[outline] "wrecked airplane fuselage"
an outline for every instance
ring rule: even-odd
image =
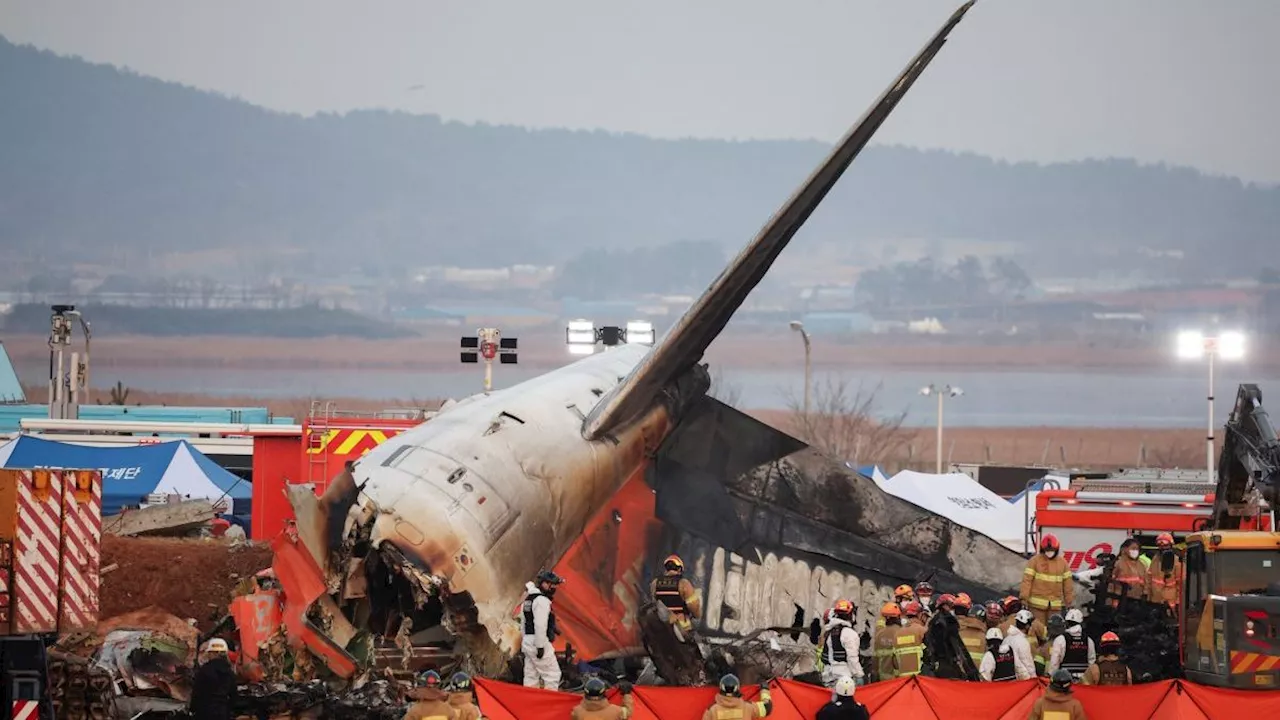
[[[468,655],[498,659],[475,642],[508,655],[519,646],[519,626],[512,622],[512,611],[523,598],[525,582],[561,557],[593,516],[631,475],[641,470],[667,434],[681,393],[671,393],[640,420],[601,442],[587,442],[579,436],[584,414],[627,373],[648,348],[624,345],[506,390],[461,401],[428,422],[391,439],[366,455],[317,499],[305,485],[291,492],[300,537],[328,579],[328,587],[348,621],[385,637],[394,636],[408,617],[412,635],[440,626],[468,642]],[[688,397],[700,397],[708,384],[703,370],[689,384]]]

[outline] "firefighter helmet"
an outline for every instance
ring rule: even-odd
[[[1018,626],[1028,626],[1032,624],[1034,620],[1034,616],[1030,610],[1023,609],[1018,611],[1015,616],[1015,621]]]
[[[741,694],[741,684],[739,678],[733,674],[726,674],[720,679],[719,688],[721,694],[732,697],[739,697]]]
[[[1019,611],[1023,609],[1021,600],[1019,598],[1012,596],[1008,596],[1001,601],[1001,606],[1004,614],[1008,616],[1016,615]]]
[[[902,584],[895,589],[895,599],[901,600],[906,599],[914,599],[914,593],[910,585]]]
[[[458,671],[451,677],[451,689],[455,692],[465,692],[471,690],[472,686],[471,677],[465,672]]]
[[[1056,614],[1051,615],[1047,624],[1047,630],[1052,635],[1057,635],[1062,633],[1065,629],[1066,622],[1061,614],[1054,613]]]
[[[973,606],[969,613],[970,616],[985,622],[987,616],[986,609],[983,605],[980,604]]]
[[[1157,547],[1162,548],[1171,548],[1174,543],[1173,536],[1169,533],[1165,532],[1157,536],[1156,543]]]
[[[604,699],[607,688],[606,683],[598,677],[591,677],[586,681],[584,691],[585,697],[592,699]]]
[[[994,640],[1003,640],[1003,634],[999,627],[992,627],[987,630],[985,638],[989,641]]]
[[[1119,636],[1114,632],[1108,631],[1101,636],[1099,643],[1103,652],[1107,654],[1115,654],[1119,649],[1121,642]]]
[[[682,573],[684,569],[684,564],[682,560],[678,555],[673,554],[664,559],[664,570],[672,572],[678,572]]]
[[[847,619],[851,618],[855,610],[855,608],[851,601],[845,599],[841,599],[836,602],[833,609],[836,616]]]
[[[915,592],[917,596],[930,596],[934,594],[934,588],[928,581],[920,581],[915,587]]]
[[[419,675],[419,683],[423,686],[429,688],[439,688],[442,684],[442,680],[440,674],[434,670],[429,670]]]
[[[1065,621],[1068,623],[1081,624],[1084,620],[1082,611],[1077,608],[1071,608],[1066,612]]]
[[[1060,543],[1057,537],[1051,533],[1043,535],[1040,541],[1039,546],[1040,551],[1053,550],[1055,551],[1060,550]]]
[[[920,603],[914,600],[907,603],[902,612],[908,617],[918,617],[922,611],[922,607]]]
[[[956,601],[955,595],[947,594],[943,594],[937,599],[936,604],[938,608],[954,608]]]
[[[537,583],[539,584],[548,583],[554,585],[558,585],[564,583],[564,579],[552,571],[544,570],[539,573],[537,577]]]
[[[899,605],[891,602],[884,605],[881,610],[881,616],[888,618],[900,618],[902,613]]]
[[[996,601],[989,601],[985,606],[985,615],[987,619],[991,619],[998,620],[1004,617],[1005,614],[1000,603]]]
[[[958,607],[971,608],[972,606],[972,601],[970,597],[967,593],[962,592],[955,596],[954,604]]]
[[[836,695],[843,697],[853,697],[856,689],[856,683],[852,677],[846,676],[840,676],[836,682],[834,688]]]
[[[1049,687],[1059,692],[1070,693],[1073,680],[1071,672],[1061,667],[1053,673]]]

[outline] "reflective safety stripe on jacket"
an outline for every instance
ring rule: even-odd
[[[985,623],[974,618],[968,617],[958,618],[960,626],[960,636],[976,667],[980,664],[986,652]]]
[[[845,625],[835,625],[828,631],[826,639],[822,647],[822,660],[824,665],[830,663],[845,663],[848,659],[846,650],[841,637]]]
[[[896,677],[905,677],[919,674],[922,669],[924,648],[922,636],[913,629],[904,627],[902,631],[896,637],[893,653],[897,661],[898,668]]]

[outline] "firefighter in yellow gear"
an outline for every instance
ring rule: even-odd
[[[1119,636],[1113,632],[1106,632],[1100,637],[1099,655],[1094,663],[1088,667],[1084,674],[1083,681],[1084,685],[1109,685],[1113,686],[1133,684],[1132,673],[1126,664],[1119,659],[1121,644]]]
[[[872,646],[874,661],[873,678],[878,681],[889,680],[897,677],[898,672],[897,667],[896,640],[898,631],[902,629],[901,621],[901,608],[897,603],[889,602],[882,607],[880,615],[883,625],[877,629],[873,637]]]
[[[619,688],[622,695],[623,706],[614,705],[608,701],[605,694],[607,687],[604,681],[597,677],[592,677],[585,683],[583,700],[571,710],[571,720],[629,720],[634,713],[634,702],[630,683],[620,683]]]
[[[965,593],[959,593],[954,603],[954,611],[959,627],[960,637],[976,667],[980,666],[986,653],[986,637],[987,627],[984,621],[971,616],[972,602],[970,596]]]
[[[457,720],[485,720],[476,704],[470,676],[464,672],[458,672],[453,675],[448,689],[449,693],[448,703],[457,713]]]
[[[1020,589],[1019,597],[1025,608],[1030,610],[1042,626],[1046,624],[1050,615],[1063,612],[1074,603],[1074,581],[1067,562],[1061,555],[1061,546],[1055,535],[1045,534],[1041,539],[1038,553],[1027,561]]]
[[[894,601],[899,604],[900,608],[904,608],[908,602],[915,600],[914,592],[910,585],[902,584],[895,589],[894,597]]]
[[[748,702],[742,696],[741,683],[736,675],[729,674],[722,677],[719,684],[719,690],[714,702],[703,714],[702,720],[752,720],[770,715],[773,708],[771,696],[766,683],[762,683],[759,696],[755,702]]]
[[[905,677],[917,675],[921,672],[923,666],[924,644],[926,633],[926,627],[921,619],[922,609],[918,602],[912,601],[907,603],[903,613],[907,620],[907,624],[897,629],[894,639],[894,656],[897,667],[895,677]]]
[[[426,671],[421,677],[419,686],[410,691],[409,696],[413,701],[401,720],[457,720],[459,714],[449,703],[449,694],[444,690],[441,676],[436,671]]]
[[[677,555],[671,555],[664,560],[664,574],[651,582],[651,593],[661,609],[665,611],[666,619],[672,626],[677,638],[683,642],[689,642],[692,638],[693,622],[701,618],[701,601],[700,594],[690,581],[683,577],[684,563]]]
[[[1148,568],[1146,586],[1147,599],[1151,602],[1168,604],[1175,607],[1178,602],[1178,594],[1183,576],[1183,562],[1174,549],[1173,536],[1168,533],[1162,533],[1157,538],[1157,553]],[[1165,568],[1166,561],[1170,567]]]
[[[1140,543],[1134,538],[1130,537],[1123,542],[1115,562],[1108,590],[1109,593],[1119,597],[1139,599],[1146,598],[1147,568],[1141,561]],[[1114,606],[1118,603],[1118,599],[1113,599],[1109,602]]]

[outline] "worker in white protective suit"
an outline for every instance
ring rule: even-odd
[[[843,599],[836,603],[823,633],[824,641],[822,652],[822,680],[825,687],[834,687],[839,677],[852,677],[859,685],[864,683],[864,674],[859,657],[860,637],[858,633],[853,627],[853,620],[855,609],[851,601]]]
[[[1081,610],[1074,608],[1067,611],[1065,618],[1065,632],[1054,639],[1049,660],[1045,670],[1051,677],[1058,668],[1066,669],[1072,674],[1073,682],[1080,682],[1086,670],[1096,662],[1096,650],[1092,639],[1084,635],[1082,626],[1083,616]]]
[[[1017,680],[1031,679],[1037,676],[1034,658],[1027,633],[1035,621],[1035,617],[1030,610],[1022,609],[1016,613],[1014,620],[1006,632],[1001,648],[1002,653],[1005,649],[1012,651],[1014,659],[1014,667]]]
[[[552,644],[557,634],[556,620],[552,605],[552,599],[557,587],[565,581],[551,571],[542,571],[535,582],[526,583],[528,593],[522,607],[522,651],[524,658],[524,687],[541,687],[553,690],[558,689],[561,677],[561,670]]]

